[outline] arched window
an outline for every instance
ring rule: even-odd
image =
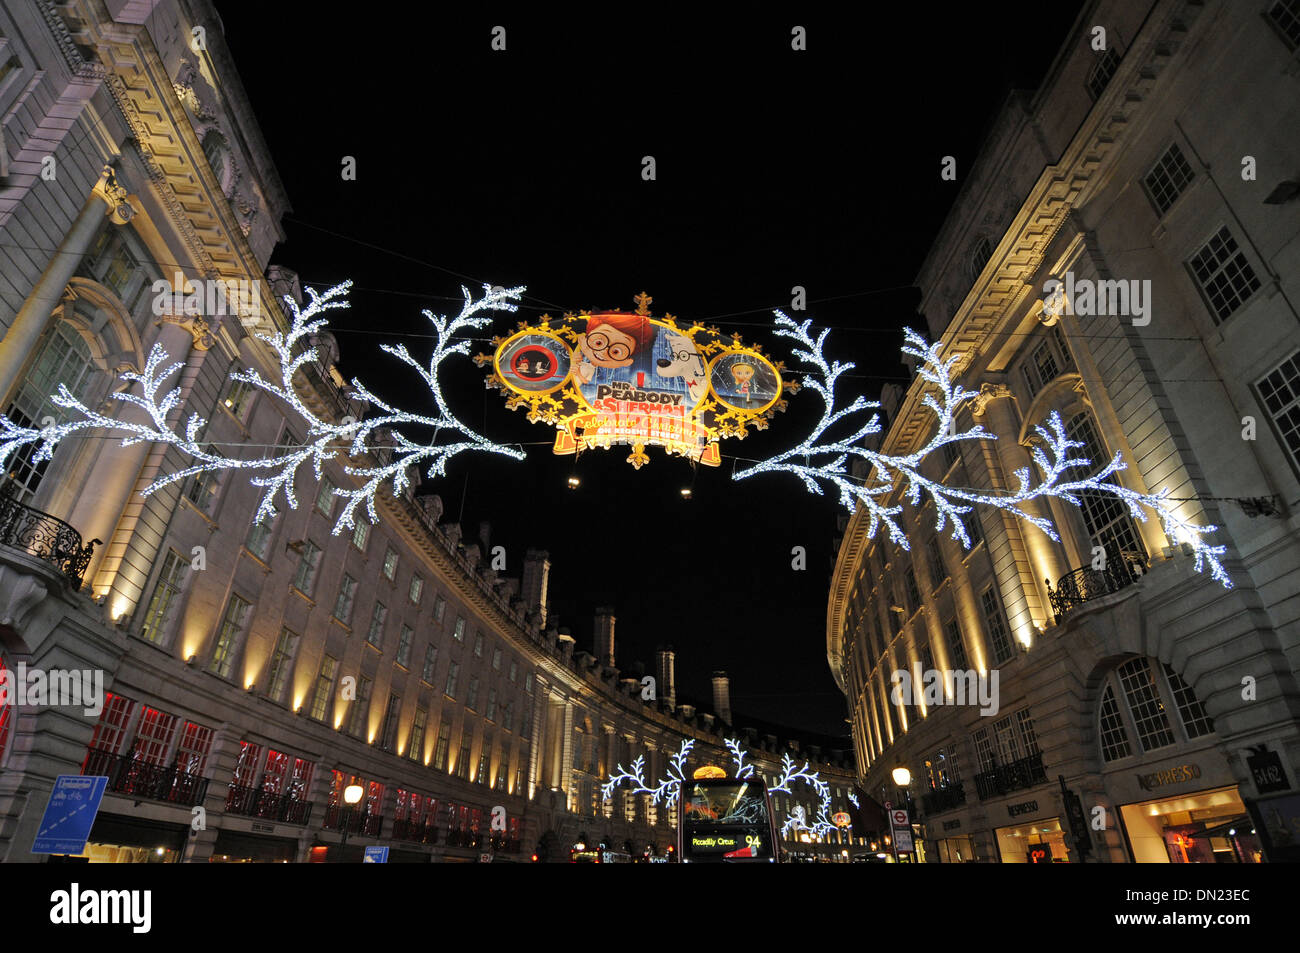
[[[1148,554],[1135,524],[1124,503],[1115,495],[1094,490],[1082,490],[1077,493],[1080,500],[1082,516],[1093,544],[1104,547],[1108,564],[1117,566],[1128,563],[1126,556],[1135,556],[1144,563]],[[1074,416],[1066,426],[1067,437],[1084,445],[1077,452],[1097,467],[1104,465],[1110,458],[1098,436],[1090,415],[1085,411]],[[1118,485],[1115,476],[1110,476],[1107,481]]]
[[[971,253],[970,266],[970,277],[972,282],[978,279],[992,254],[992,247],[987,238],[981,237],[976,243]]]
[[[207,133],[202,140],[202,147],[204,155],[219,185],[224,191],[226,187],[227,151],[224,139],[216,130]]]
[[[1168,665],[1146,657],[1134,657],[1119,666],[1107,678],[1101,696],[1098,714],[1098,728],[1103,761],[1110,762],[1198,738],[1214,732],[1213,722],[1188,684]],[[1177,721],[1170,714],[1177,711]]]
[[[51,329],[37,358],[23,379],[6,415],[19,426],[37,426],[48,416],[61,423],[69,419],[70,412],[53,404],[49,396],[57,392],[60,384],[65,384],[71,394],[79,400],[86,401],[94,383],[95,371],[89,346],[70,323],[60,320]],[[21,503],[34,497],[50,461],[33,462],[40,444],[28,444],[12,457],[7,475],[11,491]]]

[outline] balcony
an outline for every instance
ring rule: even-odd
[[[966,802],[966,798],[963,785],[959,783],[952,783],[945,787],[936,789],[922,795],[921,799],[924,815],[930,816],[957,808]]]
[[[392,839],[431,845],[439,842],[439,828],[434,824],[429,824],[414,822],[408,819],[394,820],[391,836]]]
[[[101,749],[90,748],[82,772],[84,776],[108,776],[108,791],[135,798],[166,802],[193,807],[202,803],[207,793],[208,779],[181,771],[174,767],[151,764]]]
[[[1054,589],[1050,580],[1046,580],[1050,600],[1057,624],[1061,623],[1070,611],[1087,602],[1120,591],[1140,579],[1147,572],[1147,558],[1138,552],[1123,551],[1117,560],[1109,560],[1106,569],[1096,570],[1089,566],[1075,569],[1063,576]]]
[[[366,814],[363,810],[349,809],[345,806],[334,805],[327,808],[322,828],[341,832],[346,824],[347,833],[376,837],[381,836],[383,817],[377,814]]]
[[[258,789],[231,784],[226,803],[226,812],[243,816],[299,825],[308,825],[314,804]]]
[[[0,545],[14,548],[51,564],[61,571],[73,589],[79,589],[93,553],[94,546],[102,542],[97,539],[83,545],[82,537],[72,526],[57,518],[25,505],[7,495],[12,488],[8,486],[0,492]]]
[[[975,780],[979,799],[982,801],[1018,790],[1026,789],[1048,781],[1043,764],[1041,751],[1006,765],[997,765],[992,770],[976,775]]]

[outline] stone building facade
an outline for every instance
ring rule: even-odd
[[[998,439],[950,446],[928,462],[927,476],[958,486],[1011,491],[1020,467],[1040,475],[1031,457],[1036,425],[1059,413],[1069,435],[1098,466],[1119,451],[1128,465],[1114,479],[1141,493],[1167,487],[1182,516],[1217,525],[1233,589],[1194,571],[1183,539],[1167,538],[1158,520],[1138,521],[1106,494],[1083,494],[1079,508],[1052,498],[1029,509],[1059,527],[1061,543],[995,508],[967,520],[975,543],[969,551],[934,529],[933,503],[906,510],[911,552],[867,535],[865,518],[852,519],[838,554],[828,611],[828,659],[851,708],[860,783],[877,798],[894,795],[893,769],[909,767],[930,858],[947,861],[1162,862],[1293,859],[1282,833],[1297,824],[1300,745],[1297,505],[1300,469],[1300,219],[1295,215],[1300,144],[1288,131],[1300,125],[1300,8],[1289,2],[1161,3],[1092,3],[1083,11],[1037,93],[1009,95],[920,273],[923,318],[966,389],[980,392],[958,420],[964,428],[980,423]],[[959,702],[953,685],[931,699],[894,696],[895,673],[916,668],[999,676],[996,712]],[[887,392],[885,450],[905,453],[930,438],[935,418],[922,404],[923,382]],[[1054,301],[1052,281],[1066,288],[1067,305]]]

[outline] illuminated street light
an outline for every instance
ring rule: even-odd
[[[910,770],[905,767],[901,766],[894,769],[892,773],[892,777],[896,785],[902,788],[906,788],[910,784],[911,778]]]

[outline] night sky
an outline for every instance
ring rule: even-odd
[[[771,308],[789,308],[792,286],[805,286],[815,326],[832,326],[828,355],[858,364],[848,383],[874,399],[883,381],[906,381],[898,350],[904,324],[924,329],[911,283],[1007,90],[1037,87],[1073,23],[1078,3],[934,6],[864,7],[859,21],[805,14],[663,16],[636,4],[574,24],[553,15],[524,19],[424,5],[338,19],[319,15],[315,4],[219,3],[229,45],[293,206],[274,259],[318,287],[353,278],[352,310],[331,313],[342,351],[341,369],[408,410],[424,412],[432,402],[416,377],[377,348],[401,340],[422,355],[429,327],[420,310],[458,310],[460,284],[528,285],[520,315],[502,315],[485,338],[543,312],[634,308],[633,295],[647,291],[653,313],[715,324],[788,359],[788,343],[770,334]],[[452,360],[442,378],[453,409],[498,441],[531,444],[526,462],[482,455],[457,457],[435,489],[471,539],[486,519],[515,576],[530,545],[550,551],[554,607],[581,647],[591,651],[593,610],[611,604],[617,615],[618,664],[627,671],[665,642],[676,648],[679,692],[708,702],[713,669],[731,673],[734,712],[848,741],[845,707],[826,664],[824,621],[840,513],[834,497],[813,497],[793,476],[765,475],[733,483],[734,457],[760,458],[798,442],[822,412],[817,396],[803,391],[765,433],[722,443],[723,466],[699,470],[654,448],[640,472],[625,462],[627,448],[586,452],[576,464],[581,489],[567,488],[574,458],[551,455],[554,431],[507,410],[470,361]],[[791,52],[790,29],[797,22],[808,29],[808,52]],[[958,183],[939,180],[944,155],[957,158]],[[491,28],[507,27],[507,52],[490,50]],[[356,157],[357,181],[341,179],[342,156]],[[807,571],[791,569],[795,545],[807,548]],[[640,178],[645,155],[656,159],[657,180]]]

